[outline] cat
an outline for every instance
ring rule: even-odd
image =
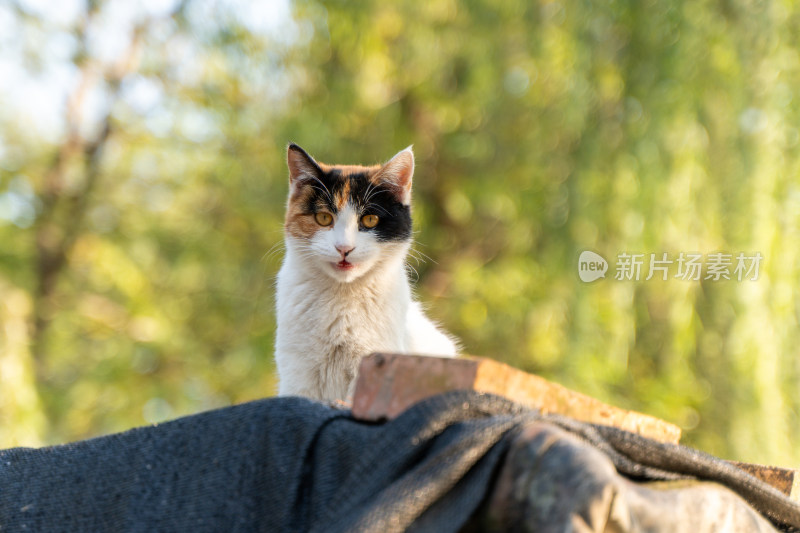
[[[376,166],[328,165],[316,161],[300,147],[293,143],[288,146],[289,192],[284,228],[285,257],[277,278],[277,325],[275,357],[279,379],[278,394],[303,396],[322,401],[345,400],[352,397],[356,375],[361,359],[372,352],[399,352],[446,356],[456,356],[456,341],[427,318],[418,302],[413,299],[405,262],[412,240],[411,197],[414,157],[411,147],[401,151],[385,164]]]

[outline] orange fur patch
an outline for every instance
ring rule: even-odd
[[[319,167],[326,173],[336,169],[338,169],[343,177],[347,177],[351,175],[366,172],[370,174],[376,173],[381,167],[381,165],[368,166],[352,165],[329,165],[318,162]]]
[[[313,191],[310,187],[300,186],[289,198],[284,226],[286,233],[296,238],[303,239],[309,239],[318,231],[326,229],[315,222],[314,216],[303,212],[302,207],[307,201]]]
[[[334,200],[337,210],[342,210],[344,207],[349,197],[350,193],[350,181],[345,179],[343,186],[341,190],[336,192]]]

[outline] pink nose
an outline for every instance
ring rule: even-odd
[[[339,252],[342,256],[343,258],[347,257],[348,254],[354,250],[354,246],[342,244],[338,244],[334,246]]]

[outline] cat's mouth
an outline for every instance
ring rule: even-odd
[[[334,263],[335,268],[338,270],[342,271],[346,271],[351,269],[355,267],[356,266],[352,263],[348,262],[348,261],[344,259],[336,263]]]

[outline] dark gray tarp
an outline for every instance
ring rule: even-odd
[[[0,451],[0,531],[86,532],[259,531],[449,531],[486,529],[536,531],[714,531],[770,531],[766,517],[783,530],[800,524],[800,507],[774,489],[723,462],[684,447],[659,444],[625,432],[534,413],[497,396],[461,391],[438,396],[419,403],[391,422],[371,424],[354,420],[349,412],[299,398],[274,398],[198,414],[155,426],[57,447]],[[719,481],[728,487],[685,481],[694,477]],[[732,491],[745,498],[764,515],[757,513]],[[666,484],[651,484],[647,480],[672,480]]]

